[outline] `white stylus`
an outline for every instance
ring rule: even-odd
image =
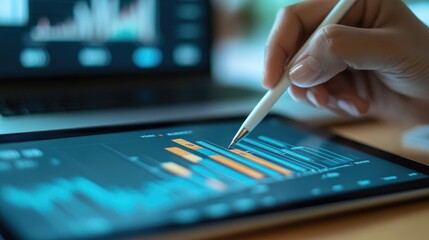
[[[354,4],[357,0],[340,0],[336,5],[330,12],[323,21],[313,34],[306,42],[285,67],[285,71],[279,83],[273,89],[269,90],[249,115],[242,125],[232,141],[229,148],[231,148],[239,141],[251,132],[264,118],[269,112],[273,106],[284,93],[290,85],[291,81],[290,81],[288,72],[292,65],[297,59],[304,51],[308,47],[309,43],[316,32],[320,29],[329,24],[335,24],[339,22],[348,11]]]

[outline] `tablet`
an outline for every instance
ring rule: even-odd
[[[270,115],[251,134],[232,149],[226,149],[244,118],[237,118],[165,124],[94,128],[8,135],[0,136],[0,211],[1,233],[2,238],[35,239],[111,239],[134,237],[144,238],[187,239],[214,236],[278,223],[296,221],[310,217],[425,196],[429,193],[429,167],[337,136],[327,131],[310,128],[282,117]]]

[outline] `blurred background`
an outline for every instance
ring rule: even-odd
[[[265,42],[267,39],[272,25],[275,19],[276,13],[279,9],[294,3],[300,2],[298,0],[276,0],[272,1],[260,0],[213,0],[216,16],[216,35],[217,39],[214,54],[214,75],[221,81],[226,84],[245,86],[256,89],[260,88],[260,83],[262,74]],[[429,0],[403,0],[419,18],[429,26]]]
[[[16,119],[2,117],[45,113],[103,109],[137,108],[174,103],[200,103],[200,98],[207,101],[232,100],[220,106],[210,107],[220,111],[236,107],[247,113],[266,91],[261,86],[265,44],[278,10],[300,0],[92,0],[0,0],[0,130],[9,131],[12,127],[6,126],[4,120],[16,126],[34,126],[39,124],[18,124]],[[331,112],[314,108],[306,104],[294,102],[285,94],[274,110],[278,113],[319,125],[344,120]],[[429,25],[429,0],[406,0],[408,5],[422,21]],[[129,119],[142,119],[131,114],[126,118],[112,112],[102,117],[104,123],[107,119],[110,124]],[[194,90],[196,83],[200,89],[212,85],[212,77],[224,85],[232,85],[239,88],[212,89],[208,91]],[[211,45],[210,8],[214,14],[215,46]],[[235,99],[244,97],[251,98],[251,102],[241,103]],[[41,125],[46,125],[47,119],[37,118]],[[205,112],[216,114],[211,108],[204,107]],[[175,116],[183,113],[175,107]],[[144,119],[155,114],[144,114]],[[255,91],[242,90],[243,86]],[[213,76],[209,76],[210,64]],[[118,79],[125,80],[117,84]],[[90,121],[98,124],[99,120]],[[95,94],[99,89],[101,94]]]

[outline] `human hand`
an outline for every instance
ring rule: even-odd
[[[339,24],[326,26],[315,34],[308,47],[288,71],[293,84],[288,91],[296,101],[305,101],[317,107],[329,109],[354,116],[368,115],[392,121],[411,122],[429,122],[429,28],[419,21],[400,0],[358,0]],[[267,44],[264,83],[265,87],[272,88],[277,84],[284,72],[284,66],[318,26],[337,2],[336,0],[308,0],[280,10]]]

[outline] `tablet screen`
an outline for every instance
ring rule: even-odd
[[[228,151],[227,147],[235,131],[240,127],[241,120],[235,120],[207,123],[179,125],[148,130],[138,130],[41,140],[34,140],[0,144],[0,215],[4,224],[14,235],[27,239],[89,238],[140,229],[142,235],[201,223],[240,216],[275,207],[332,196],[343,196],[349,193],[407,182],[411,182],[429,177],[420,171],[393,162],[355,148],[353,144],[341,143],[328,134],[316,134],[309,130],[275,117],[265,120],[251,135]]]

